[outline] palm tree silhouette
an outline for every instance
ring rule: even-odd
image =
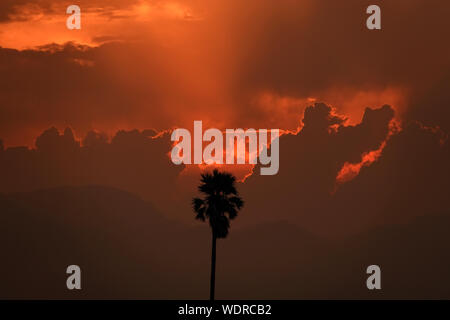
[[[207,173],[201,174],[201,183],[197,189],[204,195],[204,199],[198,198],[194,198],[192,202],[194,212],[196,213],[196,219],[204,221],[208,218],[212,233],[212,245],[211,268],[210,293],[210,300],[214,300],[215,284],[216,245],[216,238],[225,238],[228,234],[230,226],[229,219],[234,219],[237,215],[238,211],[242,208],[244,204],[243,200],[239,197],[235,185],[236,178],[232,174],[224,172],[220,172],[216,169],[211,173]]]

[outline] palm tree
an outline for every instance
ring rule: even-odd
[[[216,168],[212,173],[207,173],[201,174],[201,183],[197,189],[204,195],[204,199],[198,198],[194,198],[192,202],[194,212],[196,213],[196,219],[204,221],[208,218],[212,233],[212,245],[211,268],[210,293],[210,300],[214,300],[215,282],[216,245],[216,238],[225,238],[228,234],[230,226],[229,220],[234,219],[237,215],[238,211],[242,208],[244,204],[243,200],[239,197],[235,185],[236,178],[231,173],[219,172]]]

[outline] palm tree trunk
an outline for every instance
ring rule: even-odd
[[[212,249],[211,266],[211,270],[210,289],[210,300],[212,301],[214,300],[215,284],[215,275],[216,255],[216,237],[213,231],[212,233]]]

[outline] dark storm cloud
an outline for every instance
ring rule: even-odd
[[[0,64],[2,69],[0,135],[7,144],[31,144],[32,136],[52,125],[63,127],[68,124],[84,135],[90,128],[113,131],[121,127],[134,128],[156,127],[163,129],[192,122],[197,118],[234,127],[259,127],[276,126],[295,130],[294,119],[303,106],[287,111],[276,104],[267,110],[254,100],[259,94],[269,92],[281,97],[304,98],[311,96],[340,108],[327,93],[332,90],[349,88],[354,91],[379,92],[392,87],[404,88],[413,101],[424,101],[411,109],[411,118],[448,128],[448,118],[438,115],[446,115],[448,92],[443,90],[450,65],[450,47],[444,36],[450,25],[446,15],[449,4],[443,1],[400,1],[380,3],[382,11],[382,31],[369,31],[365,26],[367,3],[354,0],[342,2],[318,1],[244,1],[181,1],[202,17],[190,23],[170,20],[158,21],[149,28],[124,22],[123,27],[105,31],[91,36],[96,42],[124,38],[117,30],[128,31],[127,39],[139,40],[140,44],[130,41],[83,49],[73,44],[51,52],[36,50],[14,51],[2,49]],[[109,4],[113,9],[133,6],[135,1],[116,1]],[[108,10],[96,2],[80,2],[89,10]],[[361,101],[355,108],[364,110],[366,101]],[[161,38],[156,36],[160,30],[168,31]],[[16,128],[27,136],[17,137]],[[11,7],[13,2],[4,2],[5,9]]]
[[[0,4],[0,23],[5,22],[7,22],[11,20],[11,15],[16,14],[17,14],[19,9],[18,8],[23,5],[32,3],[36,5],[41,3],[44,1],[34,0],[2,0]]]
[[[363,154],[381,147],[388,137],[394,112],[388,105],[375,109],[367,108],[360,124],[350,126],[343,124],[343,119],[333,113],[331,107],[325,104],[317,104],[305,110],[302,130],[296,135],[287,134],[280,137],[280,172],[274,176],[261,176],[254,174],[241,185],[242,193],[248,204],[246,211],[239,223],[246,224],[255,219],[263,221],[285,219],[317,233],[343,234],[364,229],[372,222],[381,223],[385,207],[402,203],[405,220],[420,214],[421,207],[425,211],[427,205],[437,209],[446,207],[442,197],[447,187],[445,180],[449,174],[444,164],[448,158],[448,144],[443,133],[435,130],[423,128],[414,123],[407,125],[402,132],[396,133],[387,141],[380,158],[369,166],[361,169],[360,175],[350,182],[337,185],[336,178],[345,163],[359,163]],[[168,133],[155,137],[158,132],[151,130],[118,131],[110,141],[105,134],[92,131],[85,136],[81,145],[69,128],[62,133],[53,128],[47,130],[36,139],[36,149],[8,148],[0,153],[2,179],[0,185],[0,192],[25,191],[67,185],[100,185],[111,186],[138,194],[151,202],[165,214],[184,221],[190,220],[185,210],[199,177],[180,173],[182,167],[173,166],[168,155],[171,145]],[[414,194],[409,208],[405,191]],[[426,174],[424,169],[433,171]]]
[[[270,177],[253,175],[242,185],[243,195],[247,202],[245,219],[272,220],[277,219],[288,220],[313,232],[328,236],[341,235],[364,230],[369,226],[408,222],[414,217],[448,213],[450,209],[447,198],[450,174],[447,164],[450,160],[450,150],[447,136],[444,132],[412,122],[406,125],[401,132],[393,134],[386,143],[378,160],[362,168],[358,176],[352,180],[343,184],[336,185],[336,177],[345,162],[359,163],[362,153],[377,149],[387,137],[389,130],[389,123],[393,116],[393,111],[387,106],[376,110],[367,109],[362,122],[356,126],[342,126],[333,131],[327,129],[326,123],[333,124],[333,119],[325,105],[317,105],[309,110],[310,116],[304,119],[305,127],[298,135],[282,137],[280,141],[280,170],[278,175]]]
[[[171,164],[168,154],[170,143],[170,137],[166,134],[153,139],[156,134],[153,130],[144,130],[120,131],[115,134],[110,143],[102,133],[89,132],[84,140],[83,147],[75,138],[72,130],[68,127],[62,134],[55,128],[50,128],[42,133],[36,140],[36,149],[29,149],[25,147],[8,148],[0,153],[1,175],[0,192],[28,191],[45,188],[72,185],[102,185],[111,186],[132,192],[155,202],[156,206],[163,205],[163,199],[168,200],[176,190],[174,186],[179,173],[182,169]]]
[[[79,133],[84,135],[91,129],[102,129],[110,132],[120,128],[150,126],[163,122],[162,129],[170,127],[170,122],[163,118],[163,114],[159,102],[168,95],[174,86],[159,65],[159,57],[154,53],[152,61],[142,59],[142,55],[120,44],[110,43],[97,48],[70,44],[64,46],[50,45],[34,50],[19,51],[12,49],[0,48],[0,62],[2,73],[0,80],[0,134],[7,145],[30,144],[38,132],[51,126],[63,127],[69,125],[77,129]],[[109,68],[110,64],[120,64],[128,69],[128,74],[118,74]],[[147,73],[160,74],[159,78],[147,77]],[[139,71],[145,66],[145,73]]]
[[[378,31],[367,30],[365,23],[367,6],[374,3],[350,0],[346,1],[328,1],[266,2],[262,4],[258,1],[235,2],[229,3],[236,15],[235,24],[230,30],[241,30],[232,37],[236,55],[241,57],[233,86],[235,103],[242,106],[244,120],[262,114],[258,107],[248,103],[248,96],[263,91],[273,92],[282,96],[301,97],[315,97],[320,101],[328,102],[340,108],[327,92],[334,90],[352,88],[356,91],[379,91],[391,87],[403,88],[410,93],[412,103],[416,102],[415,93],[420,93],[422,102],[413,113],[417,120],[423,120],[431,114],[435,114],[431,122],[449,128],[448,117],[439,117],[438,113],[447,115],[448,91],[433,89],[445,87],[445,78],[450,68],[450,47],[445,35],[450,28],[450,21],[447,17],[450,7],[449,3],[441,1],[381,1],[382,29]],[[405,94],[406,109],[408,113],[409,94]],[[358,107],[363,111],[366,102],[361,100]],[[432,99],[434,103],[428,104],[426,99]]]
[[[270,6],[270,15],[260,2],[251,2],[255,11],[251,24],[238,35],[244,48],[237,48],[237,51],[249,49],[252,54],[241,66],[243,71],[238,86],[273,89],[293,95],[308,95],[322,89],[338,85],[363,86],[385,86],[391,84],[403,84],[419,86],[430,81],[438,81],[440,72],[450,67],[450,47],[445,39],[445,33],[450,27],[447,17],[450,4],[440,1],[401,1],[380,3],[382,14],[382,29],[378,31],[368,31],[365,25],[367,2],[354,0],[340,2],[320,1],[306,1],[277,3]],[[234,3],[238,17],[249,13],[242,8],[247,6],[248,2]]]
[[[268,111],[251,102],[260,91],[302,98],[312,95],[318,97],[331,88],[348,87],[376,90],[395,85],[409,89],[411,107],[404,118],[408,120],[423,120],[426,125],[448,128],[448,92],[446,88],[449,65],[449,46],[442,36],[449,23],[446,14],[447,2],[398,1],[382,3],[382,31],[370,31],[365,28],[365,3],[350,0],[343,3],[325,1],[269,2],[252,1],[208,3],[186,2],[196,9],[205,8],[204,19],[192,24],[182,24],[183,39],[162,45],[152,37],[150,43],[125,41],[120,43],[110,43],[94,48],[73,44],[48,46],[31,50],[0,49],[0,135],[6,146],[30,143],[43,129],[53,126],[60,128],[70,126],[83,138],[92,128],[114,134],[120,128],[148,128],[165,129],[197,119],[220,122],[228,127],[265,127],[266,123],[283,128],[284,122],[273,123],[275,108]],[[306,216],[311,212],[334,212],[331,207],[321,207],[330,200],[330,193],[335,191],[336,176],[346,162],[355,163],[360,161],[362,153],[377,149],[385,139],[393,112],[390,107],[366,110],[360,124],[355,126],[342,126],[340,117],[332,118],[328,105],[320,105],[305,110],[304,129],[298,136],[287,135],[281,138],[281,160],[279,177],[267,178],[267,193],[273,186],[275,194],[290,202],[289,193],[279,194],[280,190],[296,190],[307,199],[288,203],[288,211],[299,211]],[[124,189],[143,194],[145,184],[137,178],[119,182]],[[105,145],[106,136],[91,133],[85,138],[86,146]],[[423,165],[417,157],[411,162],[419,168],[426,163],[432,167],[432,158],[422,159]],[[301,119],[300,107],[287,112],[287,117]],[[380,162],[392,152],[389,140]],[[357,182],[359,178],[338,188],[336,194]],[[319,225],[321,220],[312,215],[311,227]],[[357,190],[364,190],[380,182],[375,180]],[[332,124],[337,125],[337,132],[331,133],[327,127]],[[410,122],[405,122],[405,135],[411,130]],[[218,85],[218,92],[209,89],[208,84]],[[11,178],[11,187],[23,180]],[[35,187],[47,187],[38,178]],[[58,178],[54,185],[66,182],[66,178]],[[361,169],[363,175],[377,166]],[[97,181],[107,184],[112,181],[102,178]],[[258,180],[262,177],[251,177],[247,183]],[[167,147],[157,152],[162,154],[169,151]],[[383,177],[380,172],[373,178]],[[437,182],[443,175],[436,175]]]
[[[346,126],[327,104],[317,104],[305,109],[303,130],[297,135],[283,135],[280,139],[280,170],[277,176],[251,176],[238,188],[247,205],[233,225],[229,239],[219,244],[222,269],[217,278],[218,297],[225,298],[297,299],[302,298],[374,298],[364,286],[366,266],[376,263],[382,266],[383,283],[389,283],[378,298],[448,298],[445,271],[449,267],[448,250],[449,207],[448,202],[450,149],[444,132],[412,122],[390,137],[379,159],[361,171],[357,177],[336,188],[336,176],[344,162],[359,162],[362,153],[378,148],[387,137],[394,114],[389,106],[366,110],[361,124]],[[0,291],[1,296],[7,298],[62,298],[71,293],[61,287],[65,277],[56,275],[75,259],[87,274],[104,276],[88,278],[90,284],[82,293],[82,298],[202,298],[206,293],[209,250],[207,226],[193,228],[176,223],[174,219],[193,221],[187,190],[177,190],[181,168],[171,165],[167,154],[170,144],[168,134],[155,138],[156,131],[120,131],[110,141],[100,132],[88,132],[81,146],[69,128],[62,133],[51,127],[36,138],[36,148],[0,148],[0,193],[1,224],[0,245],[8,259],[0,267],[3,274],[10,275]],[[18,280],[14,275],[30,272],[30,265],[36,278]],[[417,279],[413,290],[404,283],[411,278]],[[149,202],[116,188],[138,194]],[[42,260],[43,251],[49,256]]]
[[[107,14],[108,10],[124,8],[129,7],[139,2],[136,0],[110,0],[106,2],[101,0],[78,0],[71,3],[67,1],[57,0],[2,0],[0,4],[0,23],[22,20],[26,20],[30,19],[30,14],[38,14],[36,13],[50,14],[55,13],[60,14],[64,14],[67,7],[73,4],[77,5],[84,9],[91,10],[97,10],[101,12],[105,12]]]

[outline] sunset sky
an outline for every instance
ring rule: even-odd
[[[382,2],[382,31],[369,31],[365,26],[367,1],[346,1],[342,3],[326,1],[208,1],[202,0],[180,1],[120,0],[111,1],[83,0],[77,1],[82,13],[82,30],[67,30],[66,25],[68,1],[43,0],[7,0],[0,3],[1,86],[0,135],[6,146],[32,145],[37,135],[51,126],[63,129],[69,125],[81,139],[90,130],[99,130],[112,135],[119,129],[154,129],[159,130],[191,125],[193,120],[201,120],[211,127],[252,127],[297,130],[304,108],[316,100],[330,104],[352,124],[360,122],[365,107],[378,107],[389,103],[396,111],[396,117],[423,120],[429,124],[448,128],[448,117],[443,117],[439,105],[417,106],[418,101],[433,103],[447,92],[438,86],[448,82],[449,46],[442,33],[448,26],[448,5],[442,1],[408,1]]]
[[[201,120],[204,128],[281,129],[279,174],[268,176],[259,175],[259,165],[224,165],[220,167],[238,176],[238,190],[246,204],[229,232],[233,246],[223,250],[229,265],[218,273],[220,297],[235,298],[234,292],[242,288],[243,297],[252,297],[255,292],[266,298],[303,297],[340,292],[363,298],[357,278],[354,292],[329,271],[331,259],[342,261],[342,270],[352,270],[373,257],[388,264],[392,280],[407,269],[415,276],[409,260],[397,252],[410,253],[431,279],[409,293],[407,285],[394,288],[391,297],[428,292],[448,298],[448,286],[439,277],[447,277],[450,265],[448,224],[450,213],[448,194],[450,187],[450,41],[450,2],[442,0],[173,0],[0,0],[0,212],[6,212],[0,225],[1,249],[19,260],[9,259],[0,274],[12,274],[6,287],[20,297],[24,296],[15,279],[27,271],[28,259],[19,273],[16,262],[29,254],[42,264],[41,252],[55,253],[31,283],[31,297],[64,296],[56,284],[49,295],[40,294],[40,279],[51,278],[65,262],[65,243],[54,240],[55,235],[67,237],[67,245],[93,268],[122,281],[132,297],[149,297],[135,276],[129,284],[118,270],[108,269],[115,258],[147,281],[169,281],[176,290],[154,291],[154,297],[202,297],[204,292],[188,281],[206,274],[208,263],[202,260],[207,243],[191,209],[201,173],[212,168],[204,165],[176,166],[170,161],[171,133],[174,128],[193,129],[193,120]],[[373,3],[381,7],[381,30],[366,29],[366,8]],[[81,8],[81,30],[68,30],[66,8],[75,4]],[[319,290],[312,278],[322,280],[325,273],[339,290]],[[129,297],[99,280],[98,298],[104,292]],[[353,236],[363,238],[361,247],[354,248]],[[268,288],[259,288],[258,276],[267,280]],[[438,255],[429,249],[437,246],[442,249]],[[306,257],[291,254],[296,250],[304,252]],[[335,245],[334,238],[344,241],[341,247]],[[177,288],[179,281],[185,281],[184,289]],[[94,259],[99,251],[106,259]],[[270,285],[279,290],[273,297]],[[27,251],[31,242],[37,249]],[[348,271],[348,280],[357,276]],[[332,240],[322,247],[322,239]],[[267,253],[271,258],[258,260]],[[379,252],[375,257],[365,253]]]

